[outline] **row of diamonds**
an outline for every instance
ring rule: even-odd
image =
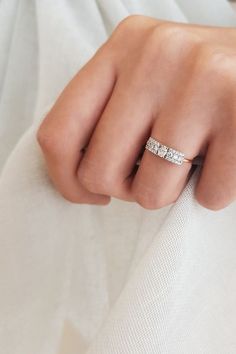
[[[183,163],[184,158],[184,154],[171,148],[168,148],[168,151],[165,157],[165,159],[167,159],[169,161],[177,164],[180,165]]]
[[[160,146],[159,142],[154,140],[152,137],[150,137],[147,142],[146,145],[146,149],[147,149],[155,154],[157,154],[159,146]]]
[[[173,163],[180,165],[183,163],[184,158],[184,154],[172,148],[166,146],[155,140],[154,138],[150,137],[147,142],[146,145],[146,149],[147,149],[153,153]]]

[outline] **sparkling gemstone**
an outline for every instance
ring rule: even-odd
[[[147,142],[146,147],[146,148],[152,152],[152,153],[157,154],[158,149],[160,144],[159,143],[159,142],[150,137]]]
[[[173,155],[172,151],[168,151],[166,156],[169,158],[172,158],[173,156]]]
[[[155,153],[157,153],[158,147],[158,145],[157,144],[153,144],[152,146],[152,150],[153,149]]]
[[[161,157],[165,157],[166,154],[168,149],[166,146],[162,145],[161,146],[158,150],[158,155]]]

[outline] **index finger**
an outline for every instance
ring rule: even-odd
[[[79,182],[76,173],[82,155],[81,150],[88,142],[96,123],[99,118],[110,95],[115,82],[115,71],[111,62],[103,53],[104,51],[102,46],[97,52],[77,74],[70,82],[63,91],[41,124],[37,133],[37,139],[43,151],[47,165],[49,174],[55,186],[65,198],[73,202],[99,203],[104,204],[110,200],[109,196],[104,196],[87,191]]]

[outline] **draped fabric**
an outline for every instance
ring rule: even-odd
[[[61,197],[50,181],[42,154],[35,137],[38,125],[65,85],[103,43],[120,20],[132,13],[137,13],[167,20],[232,27],[236,25],[236,15],[226,0],[137,0],[56,0],[1,0],[0,5],[0,157],[1,168],[0,189],[0,354],[131,354],[153,353],[164,354],[236,354],[236,256],[236,203],[216,213],[200,206],[194,199],[194,189],[199,173],[197,169],[176,204],[157,210],[147,210],[135,203],[129,203],[113,198],[108,206],[72,204]]]

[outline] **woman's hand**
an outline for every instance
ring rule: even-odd
[[[184,152],[187,158],[204,155],[205,159],[196,189],[196,199],[205,207],[216,210],[225,207],[236,198],[236,29],[231,28],[209,27],[160,21],[150,17],[134,15],[125,19],[117,26],[112,35],[77,74],[64,90],[42,123],[37,133],[37,137],[46,159],[49,174],[56,187],[66,199],[76,203],[99,204],[108,204],[111,196],[128,201],[133,201],[148,209],[156,209],[176,201],[186,183],[191,166],[188,162],[178,166],[145,150],[138,170],[133,169],[138,157],[149,136],[154,137],[167,145]],[[81,151],[87,145],[86,152]]]

